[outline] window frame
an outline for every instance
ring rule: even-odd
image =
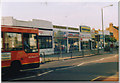
[[[38,37],[39,45],[39,49],[48,49],[53,48],[52,42],[53,42],[52,36],[40,36]],[[49,41],[50,39],[51,41],[50,43]],[[48,41],[48,42],[46,41],[47,39]],[[45,47],[42,47],[43,46]]]
[[[2,40],[1,38],[1,44],[2,44],[1,49],[1,51],[4,51],[5,44],[4,44],[4,32],[1,32],[1,37],[2,39],[3,38]]]
[[[37,33],[22,33],[22,39],[23,49],[25,52],[26,53],[38,53],[39,52],[38,41],[38,37]],[[24,43],[23,38],[24,40],[24,34],[35,34],[37,38],[36,39],[36,46],[37,44],[36,48],[37,46],[37,51],[35,52],[31,52],[25,51]]]
[[[6,52],[15,51],[19,51],[23,50],[23,45],[22,41],[21,41],[22,47],[21,49],[13,50],[6,50],[5,47],[5,33],[12,33],[21,34],[21,40],[22,40],[22,33],[18,32],[1,32],[2,35],[0,36],[3,36],[3,48],[2,52]],[[2,48],[1,47],[1,49],[2,49]]]

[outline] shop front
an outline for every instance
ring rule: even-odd
[[[92,44],[90,43],[92,42],[91,37],[91,31],[89,26],[83,26],[85,25],[81,26],[80,27],[80,31],[81,45],[81,50],[87,50],[91,49]]]
[[[96,49],[96,45],[95,36],[95,29],[92,29],[91,32],[91,49]]]
[[[79,32],[68,32],[68,50],[69,52],[74,51],[79,51]]]
[[[53,44],[53,40],[52,35],[53,37],[53,31],[51,30],[39,30],[38,40],[39,44],[40,52],[41,54],[44,53],[47,55],[48,54],[54,54]]]
[[[54,48],[54,53],[61,53],[59,52],[66,53],[67,51],[67,37],[66,32],[60,31],[54,31],[54,46],[53,44]]]
[[[91,39],[91,34],[89,33],[80,33],[81,41],[81,50],[87,50],[91,49],[91,45],[92,47],[91,42],[92,42]]]

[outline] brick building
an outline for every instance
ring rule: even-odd
[[[118,42],[119,38],[119,27],[113,26],[113,23],[110,23],[108,28],[105,29],[108,30],[109,30],[112,35],[113,33],[113,37],[115,37],[115,38]]]

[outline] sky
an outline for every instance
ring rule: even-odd
[[[27,1],[22,2],[22,0],[17,2],[16,2],[13,0],[10,1],[2,2],[2,6],[1,11],[2,11],[1,16],[11,16],[18,20],[23,20],[28,21],[33,19],[37,19],[51,21],[53,25],[57,25],[66,26],[72,27],[79,28],[80,25],[84,25],[89,26],[92,28],[98,29],[102,29],[102,22],[101,9],[103,8],[103,17],[104,28],[109,27],[109,23],[113,23],[114,26],[118,26],[118,2],[116,1],[107,1],[109,0],[98,2],[94,0],[84,1],[85,2],[77,1],[65,1],[67,2],[61,1],[47,1],[49,0],[37,1],[33,0]],[[114,6],[109,6],[109,5],[113,4],[112,5]],[[104,6],[108,6],[108,7],[106,7]]]

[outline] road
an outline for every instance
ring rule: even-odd
[[[118,54],[107,54],[103,55],[98,55],[90,57],[78,58],[65,60],[49,62],[50,63],[41,64],[40,68],[33,69],[23,70],[20,72],[16,74],[8,74],[2,75],[2,80],[5,81],[92,81],[97,78],[101,76],[110,76],[115,75],[118,71]]]

